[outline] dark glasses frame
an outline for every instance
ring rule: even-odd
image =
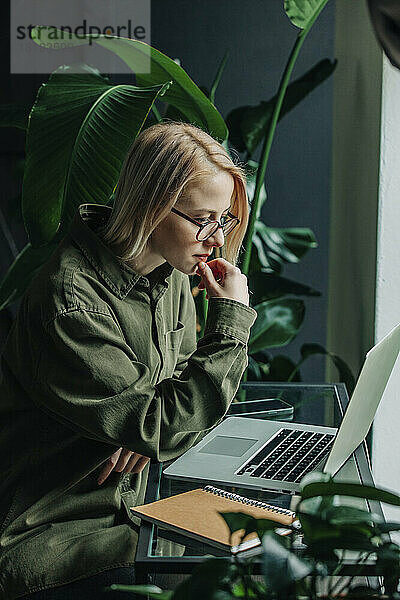
[[[196,235],[196,241],[205,241],[211,237],[221,228],[225,238],[239,223],[240,221],[236,216],[229,212],[226,214],[231,218],[223,224],[216,220],[210,220],[204,223],[200,223],[191,217],[183,213],[177,209],[173,207],[170,211],[174,213],[199,227],[199,229]],[[215,223],[216,227],[214,231],[204,239],[199,240],[199,236],[204,228],[210,225],[210,223]],[[223,229],[229,224],[230,228],[231,227],[227,234]],[[235,220],[235,222],[232,226],[232,224]]]

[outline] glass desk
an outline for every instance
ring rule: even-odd
[[[267,398],[279,398],[293,406],[293,414],[288,416],[287,412],[280,418],[267,412],[268,400],[257,406],[257,418],[273,419],[318,425],[338,426],[348,403],[348,395],[344,384],[310,384],[288,383],[249,382],[241,385],[245,396],[244,403]],[[137,583],[147,583],[151,574],[158,573],[181,574],[188,573],[207,556],[230,556],[213,547],[176,533],[159,528],[142,520],[140,529],[135,566]],[[169,463],[162,464],[151,462],[145,504],[162,498],[200,487],[200,483],[176,481],[163,477],[163,470]],[[373,484],[367,447],[364,442],[354,454],[354,471],[358,480],[365,484]],[[264,491],[260,492],[235,488],[235,492],[254,499],[259,499],[278,506],[289,507],[291,499],[290,495]],[[256,559],[254,573],[260,572],[261,562]],[[373,512],[382,514],[380,505],[373,504]],[[232,405],[227,417],[231,414]],[[227,491],[233,489],[226,486]]]

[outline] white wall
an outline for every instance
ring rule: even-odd
[[[388,60],[384,58],[383,67],[380,174],[378,220],[376,300],[375,319],[375,336],[377,342],[400,321],[400,102],[400,71],[392,67]],[[394,490],[400,493],[400,359],[398,359],[375,418],[373,433],[373,468],[376,485]],[[388,516],[399,518],[399,510],[389,507],[385,511]]]

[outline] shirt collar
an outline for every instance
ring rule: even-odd
[[[150,290],[150,282],[148,278],[135,272],[132,268],[118,258],[107,246],[95,232],[100,226],[104,226],[111,214],[112,209],[110,206],[95,204],[81,204],[76,211],[69,233],[72,238],[96,271],[115,294],[122,299],[127,296],[133,287],[142,287]],[[159,296],[161,290],[168,287],[167,278],[175,268],[166,262],[152,272],[152,280],[155,290]]]

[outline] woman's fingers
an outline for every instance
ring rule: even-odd
[[[115,471],[119,472],[123,472],[127,464],[135,454],[135,453],[127,449],[123,449],[116,464],[114,468]]]
[[[132,472],[133,473],[137,473],[141,472],[149,461],[149,457],[147,457],[139,454],[135,454],[135,460],[132,460],[134,457],[133,457],[126,466],[124,470],[124,473]]]
[[[216,292],[218,284],[210,267],[205,262],[199,262],[198,269],[199,273],[202,277],[202,282],[203,286],[199,289],[207,288],[207,292]]]
[[[104,466],[97,481],[100,486],[105,481],[112,471],[127,473],[131,472],[134,473],[140,473],[149,461],[149,458],[138,453],[133,452],[127,449],[119,448],[104,464]]]
[[[99,486],[105,481],[116,465],[119,459],[121,453],[123,449],[122,447],[112,454],[108,460],[104,463],[104,467],[100,473],[97,482]]]
[[[199,289],[206,289],[206,298],[219,297],[235,300],[249,306],[249,296],[247,278],[239,269],[224,259],[220,258],[211,260],[207,263],[201,262],[198,265],[197,272],[202,279],[198,286]]]

